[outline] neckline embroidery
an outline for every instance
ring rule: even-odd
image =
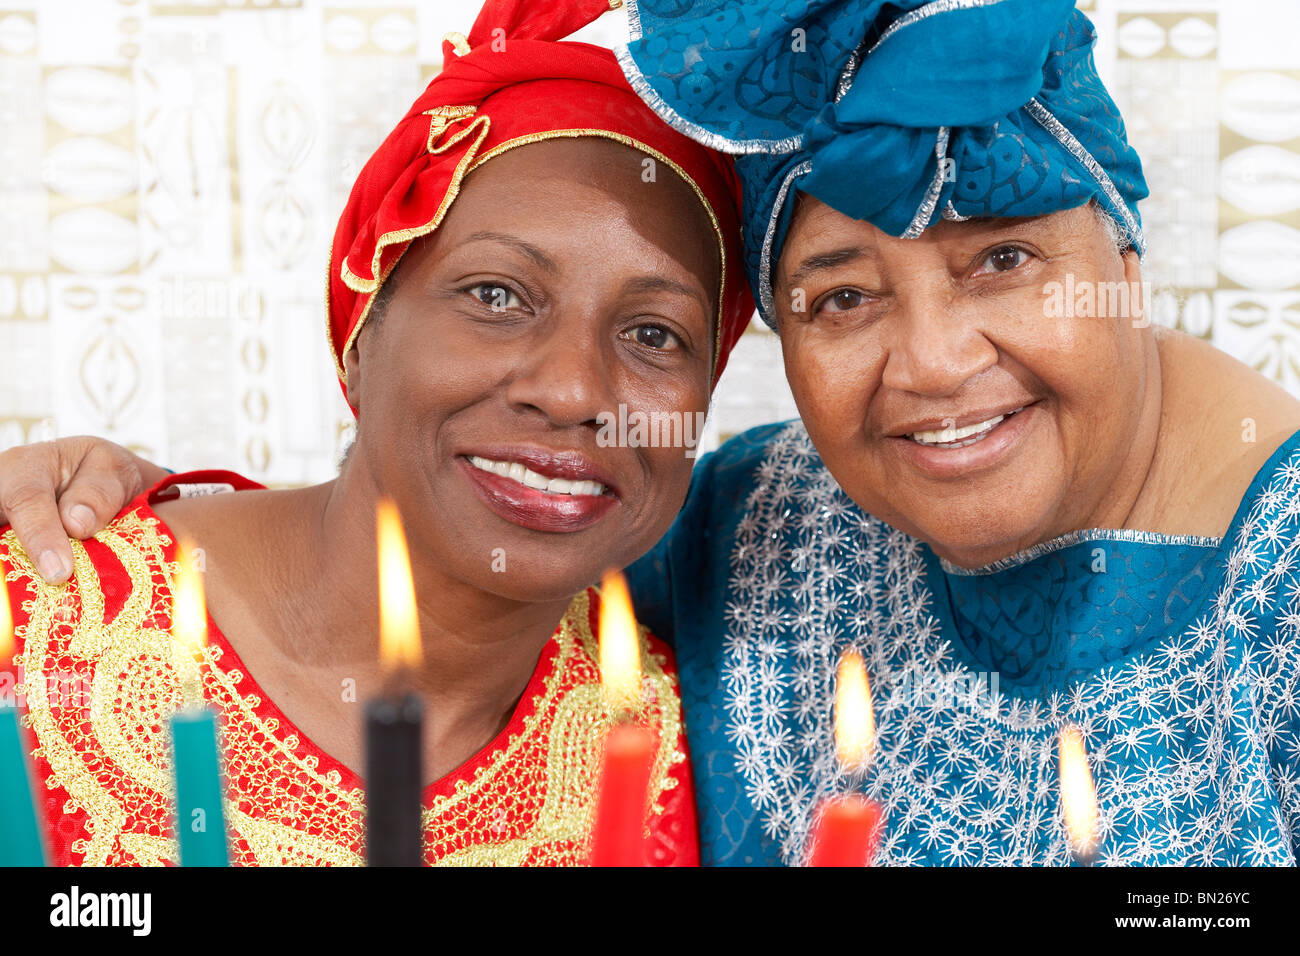
[[[967,568],[953,564],[945,558],[936,556],[945,573],[960,576],[990,575],[1025,565],[1047,555],[1084,543],[1098,541],[1113,541],[1184,547],[1217,548],[1223,544],[1223,537],[1188,535],[1174,535],[1139,530],[1095,528],[1068,532],[979,567]]]
[[[505,727],[481,748],[447,774],[421,788],[425,817],[435,813],[478,775],[491,768],[496,770],[520,744],[530,740],[535,732],[539,705],[553,697],[559,676],[573,653],[582,651],[575,633],[575,614],[590,596],[586,592],[576,596],[539,656],[539,660]],[[209,666],[233,699],[243,699],[291,759],[304,765],[311,773],[358,800],[363,800],[364,782],[358,773],[342,763],[301,732],[252,675],[229,640],[209,612]],[[144,521],[154,523],[162,543],[162,554],[170,569],[178,559],[176,537],[146,501],[138,507]]]

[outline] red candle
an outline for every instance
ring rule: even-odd
[[[879,806],[861,795],[851,794],[827,799],[819,809],[811,837],[810,866],[870,866],[876,851],[881,813]],[[868,767],[875,742],[875,730],[869,682],[863,660],[855,651],[849,651],[841,658],[837,672],[835,711],[835,738],[838,761],[848,773],[860,775]]]
[[[876,849],[876,833],[881,811],[875,803],[859,795],[846,795],[826,801],[823,805],[814,829],[809,865],[821,867],[859,867],[871,865]]]
[[[647,866],[646,842],[644,834],[649,784],[657,749],[657,737],[649,728],[632,724],[613,726],[606,738],[593,841],[592,866]]]
[[[591,861],[594,866],[647,866],[645,828],[650,782],[658,747],[657,735],[649,728],[634,721],[641,706],[640,644],[628,592],[622,575],[612,571],[603,580],[599,624],[601,689],[614,723],[605,739],[594,826]]]

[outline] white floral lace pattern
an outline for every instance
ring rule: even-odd
[[[944,636],[920,542],[859,511],[826,471],[801,424],[796,421],[775,436],[757,472],[731,551],[726,647],[722,668],[730,738],[748,797],[789,865],[802,860],[811,817],[823,797],[856,786],[883,803],[887,820],[878,860],[884,864],[1063,865],[1071,861],[1058,801],[1056,735],[1065,722],[1082,729],[1098,786],[1102,865],[1293,865],[1300,806],[1300,451],[1278,463],[1225,552],[1226,565],[1216,593],[1205,596],[1191,625],[1063,690],[1037,696],[980,681]],[[834,758],[832,726],[834,671],[839,655],[851,645],[862,653],[871,672],[879,737],[873,765],[865,781],[846,780]],[[957,694],[926,699],[915,693],[918,677],[937,673],[956,678]]]

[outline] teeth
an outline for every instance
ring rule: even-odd
[[[606,493],[605,485],[592,480],[572,480],[544,476],[529,469],[521,463],[496,461],[477,456],[470,456],[469,460],[476,468],[509,478],[526,486],[552,494],[564,494],[573,496],[584,495],[598,496]]]
[[[955,447],[963,447],[981,440],[984,435],[1007,417],[1022,409],[1015,409],[1003,415],[997,416],[988,420],[959,428],[955,427],[911,433],[910,437],[918,443],[928,445],[955,445]]]

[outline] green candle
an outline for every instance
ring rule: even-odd
[[[22,745],[17,711],[13,706],[0,706],[0,866],[44,866],[43,853],[33,800],[27,763]]]
[[[223,803],[224,791],[221,774],[216,713],[204,703],[200,671],[207,634],[207,620],[202,583],[192,556],[192,549],[182,542],[177,551],[178,569],[173,581],[173,658],[180,682],[183,705],[171,719],[176,799],[176,827],[182,866],[227,866],[229,861]]]
[[[32,793],[30,774],[19,723],[16,700],[0,700],[0,866],[44,866],[43,850]],[[11,661],[14,644],[13,628],[2,564],[0,567],[0,662],[7,663]]]
[[[227,836],[223,808],[223,789],[218,754],[216,715],[209,707],[199,706],[180,709],[171,719],[175,773],[177,828],[182,866],[228,866]]]

